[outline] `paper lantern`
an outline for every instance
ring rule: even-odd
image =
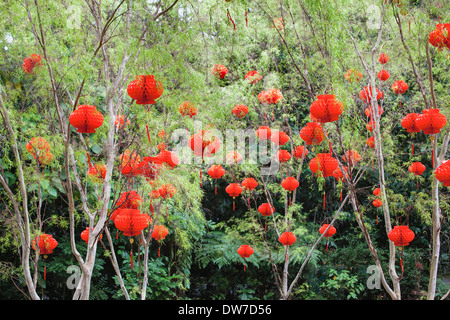
[[[88,243],[89,237],[89,227],[85,227],[87,228],[85,230],[81,232],[81,236],[82,240],[83,240],[87,243]],[[100,236],[98,240],[102,239],[103,238],[103,234],[100,234]]]
[[[182,103],[181,103],[178,109],[180,114],[183,116],[188,116],[191,118],[195,116],[197,114],[198,110],[192,102],[186,101]]]
[[[402,127],[407,130],[408,133],[420,132],[420,130],[417,125],[416,123],[417,117],[420,115],[416,113],[409,113],[402,119],[401,124]]]
[[[103,115],[97,110],[95,106],[89,105],[80,105],[70,114],[69,119],[70,124],[76,128],[77,128],[77,132],[82,133],[95,133],[96,129],[100,127],[103,123],[104,119]]]
[[[238,119],[245,117],[249,110],[247,106],[242,104],[238,104],[237,106],[236,104],[232,110],[232,112]]]
[[[409,87],[403,80],[397,80],[392,84],[391,89],[395,92],[393,93],[399,94],[403,94],[406,92]]]
[[[357,151],[353,150],[348,150],[342,158],[343,161],[348,163],[350,166],[354,166],[361,160],[361,156],[360,155]]]
[[[162,83],[155,79],[154,75],[137,75],[133,81],[127,86],[127,93],[132,99],[136,100],[136,104],[141,105],[147,105],[156,104],[155,99],[158,99],[162,94],[164,89]]]
[[[373,115],[375,115],[375,111],[374,113],[373,109],[371,105],[365,109],[365,115],[368,117],[372,118]],[[384,111],[383,108],[381,108],[378,104],[378,115],[380,116],[382,115]]]
[[[306,157],[306,156],[309,152],[307,148],[303,146],[296,146],[293,151],[292,154],[293,157],[299,159],[303,158],[301,157]]]
[[[359,70],[355,69],[349,69],[344,75],[344,79],[350,83],[353,83],[354,81],[358,82],[362,79],[363,75]]]
[[[397,248],[403,252],[404,247],[409,245],[413,240],[415,236],[414,232],[407,226],[394,226],[394,228],[388,233],[388,237],[390,241],[392,241]],[[403,253],[400,258],[401,269],[403,274],[403,263],[402,259]]]
[[[271,88],[273,89],[266,90],[259,93],[257,97],[261,104],[276,104],[280,102],[283,98],[283,96],[280,90],[275,88]]]
[[[166,236],[168,235],[169,231],[164,225],[156,225],[153,227],[152,238],[155,240],[159,242],[165,239]],[[160,257],[160,247],[159,245],[158,252],[158,257]]]
[[[439,133],[442,128],[446,125],[447,121],[446,117],[440,113],[439,109],[425,109],[422,114],[419,114],[416,119],[416,124],[419,129],[422,130],[424,134],[434,134]]]
[[[215,64],[210,70],[213,76],[217,78],[223,79],[228,72],[228,69],[223,65],[219,64]]]
[[[344,107],[343,103],[336,99],[334,95],[319,95],[315,101],[311,104],[310,108],[310,112],[312,116],[316,118],[322,123],[333,122],[338,120],[343,111]]]
[[[422,175],[426,168],[421,162],[414,162],[409,166],[408,171],[415,174],[416,175]]]
[[[382,195],[381,194],[381,189],[377,187],[377,189],[376,187],[373,191],[373,195],[378,196]]]
[[[35,67],[41,65],[41,56],[36,54],[32,54],[28,57],[24,58],[23,66],[22,67],[24,72],[28,74],[34,73],[33,72]]]
[[[213,165],[208,169],[207,173],[211,176],[211,178],[216,180],[222,178],[222,177],[225,173],[225,169],[220,165]],[[217,196],[217,184],[215,184],[215,193]]]
[[[321,124],[317,122],[309,122],[306,126],[301,129],[299,133],[301,139],[308,145],[317,145],[321,144],[325,137]]]
[[[372,136],[368,138],[366,142],[367,146],[369,146],[369,148],[375,148],[375,141],[374,136]]]
[[[237,250],[237,252],[241,257],[245,259],[245,258],[249,258],[254,252],[254,251],[250,245],[241,245]],[[246,270],[246,266],[244,263],[244,271]]]
[[[298,180],[294,177],[287,177],[281,182],[281,186],[287,191],[288,191],[288,195],[287,195],[289,199],[289,207],[291,204],[291,197],[290,193],[296,190],[296,189],[299,185],[299,184]]]
[[[116,118],[115,123],[115,127],[119,130],[120,130],[127,126],[131,123],[129,118],[127,118],[123,115],[118,115]],[[125,120],[126,118],[126,122]]]
[[[247,73],[244,78],[251,84],[255,84],[259,82],[262,78],[262,77],[256,70],[252,70]]]
[[[445,187],[449,187],[450,185],[450,161],[448,160],[446,160],[442,162],[442,164],[437,167],[434,173],[436,179],[443,183],[444,188]]]
[[[272,132],[272,134],[270,138],[273,143],[279,146],[281,146],[287,143],[290,139],[288,135],[283,131],[274,131],[276,132]]]
[[[316,155],[316,157],[310,160],[309,165],[310,168],[313,173],[320,174],[323,176],[321,177],[327,177],[331,176],[338,166],[338,162],[337,159],[333,158],[330,153],[320,153]]]
[[[359,96],[364,102],[369,103],[370,103],[371,99],[376,96],[376,100],[378,100],[382,98],[383,94],[378,88],[375,88],[375,90],[372,90],[371,86],[367,86],[359,92]]]
[[[383,69],[383,70],[380,71],[377,75],[377,76],[381,81],[385,81],[389,79],[390,75],[389,72]]]
[[[450,48],[450,23],[446,23],[444,24],[441,23],[437,24],[435,29],[431,31],[428,37],[428,40],[430,44],[438,49],[438,51],[442,51],[446,46],[449,50]]]
[[[272,132],[270,128],[266,126],[261,126],[256,130],[256,134],[260,140],[266,140],[271,138]]]
[[[388,55],[384,53],[381,53],[378,60],[382,65],[383,63],[383,65],[387,63],[390,59]]]
[[[382,202],[381,199],[375,199],[372,203],[375,208],[378,208],[382,206]]]
[[[333,225],[327,224],[323,224],[319,229],[320,234],[324,234],[322,235],[327,239],[326,250],[328,253],[328,248],[329,238],[330,238],[336,233],[336,229]],[[327,229],[328,227],[328,231]]]
[[[128,176],[135,176],[139,174],[140,170],[139,165],[141,161],[141,157],[140,156],[136,151],[132,151],[128,149],[126,149],[119,157],[120,162],[119,169],[123,175]]]
[[[171,184],[169,183],[167,184],[161,185],[158,190],[161,198],[166,199],[172,198],[176,193],[177,189]]]
[[[258,185],[257,181],[253,178],[249,177],[250,178],[246,178],[242,181],[241,185],[245,190],[250,191],[254,190]]]
[[[155,164],[159,164],[159,161],[168,165],[171,170],[179,164],[179,159],[177,155],[172,151],[166,150],[161,150],[157,156],[155,157],[158,159],[151,159],[151,161],[145,160],[149,158],[148,157],[144,158],[144,161]]]
[[[50,163],[54,156],[53,155],[50,151],[50,146],[46,140],[44,139],[46,138],[38,137],[33,137],[25,146],[27,151],[35,158],[33,159],[38,159],[38,160],[40,164],[48,165]]]
[[[279,242],[285,246],[289,246],[293,245],[296,241],[297,239],[295,235],[291,232],[283,232],[279,237]]]
[[[102,184],[106,175],[107,167],[105,164],[96,164],[92,166],[90,166],[90,167],[87,174],[90,180],[94,183],[98,184]]]
[[[142,197],[135,191],[134,190],[130,191],[121,193],[116,203],[116,206],[123,209],[137,209],[142,205],[143,201]]]
[[[286,150],[282,150],[284,149],[277,151],[277,158],[280,163],[284,163],[290,160],[291,156],[291,154]]]
[[[274,206],[270,205],[270,203],[262,203],[258,208],[258,212],[263,216],[271,216],[274,212],[275,214],[275,210]]]
[[[204,157],[210,157],[218,150],[220,146],[220,142],[217,137],[214,136],[210,131],[204,130],[200,130],[191,136],[188,142],[188,144],[193,151],[195,156]]]
[[[52,254],[54,249],[57,247],[58,243],[53,237],[52,235],[43,233],[45,234],[43,234],[38,235],[34,240],[33,239],[31,244],[33,249],[38,252],[39,255],[43,255],[44,261],[44,280],[46,280],[46,260],[49,254]]]
[[[243,189],[238,183],[232,183],[228,185],[225,190],[233,199],[233,211],[235,211],[235,198],[239,196],[242,193]]]

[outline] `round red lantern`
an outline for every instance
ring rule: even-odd
[[[388,55],[384,53],[380,54],[378,61],[382,64],[383,64],[383,65],[387,63],[390,59]]]
[[[374,136],[372,136],[368,138],[366,142],[367,146],[369,146],[369,148],[375,148],[375,141]]]
[[[213,76],[217,78],[223,79],[228,72],[228,69],[223,65],[219,64],[215,64],[210,70]]]
[[[382,202],[381,199],[375,199],[372,203],[375,208],[378,208],[382,206]]]
[[[388,80],[390,76],[389,72],[383,69],[383,70],[380,71],[377,76],[381,81],[384,81]]]
[[[446,117],[440,113],[439,109],[425,109],[422,114],[419,114],[416,119],[416,124],[418,128],[424,132],[424,134],[432,134],[439,133],[442,128],[446,125],[447,121]]]
[[[245,117],[249,110],[247,106],[242,104],[238,104],[237,106],[236,104],[232,110],[232,112],[238,119]]]
[[[38,137],[33,137],[25,146],[27,150],[34,158],[34,159],[38,159],[39,163],[42,164],[48,165],[53,158],[53,154],[50,151],[50,146],[46,140],[44,139],[46,138]]]
[[[365,86],[364,89],[359,92],[359,96],[364,102],[369,103],[370,103],[371,99],[376,95],[376,100],[382,99],[383,93],[377,88],[375,88],[374,93],[371,87],[372,86]]]
[[[259,82],[262,78],[262,76],[255,70],[251,70],[253,71],[249,71],[245,76],[245,80],[246,80],[251,84],[255,84]]]
[[[344,107],[343,103],[336,99],[334,95],[319,95],[315,101],[311,104],[310,108],[310,112],[313,117],[317,119],[322,123],[333,122],[338,120],[343,111]]]
[[[342,158],[343,161],[347,162],[350,166],[354,166],[361,160],[361,156],[360,155],[357,151],[353,150],[348,150]]]
[[[258,212],[263,216],[271,216],[274,212],[275,214],[275,210],[274,206],[273,206],[268,203],[262,203],[258,208]]]
[[[319,153],[319,154],[309,162],[309,166],[312,172],[318,174],[320,173],[323,177],[328,177],[332,175],[334,171],[338,168],[338,163],[337,159],[333,158],[330,153]]]
[[[415,174],[416,175],[422,175],[423,173],[426,169],[425,165],[424,165],[420,162],[414,162],[409,166],[408,171]]]
[[[399,248],[400,251],[401,249],[402,254],[400,258],[401,269],[403,274],[403,264],[402,260],[403,252],[403,247],[408,246],[410,242],[414,239],[415,235],[413,231],[408,228],[410,227],[406,226],[394,226],[394,227],[388,234],[388,236],[389,240],[393,242],[395,246]]]
[[[286,190],[290,192],[294,191],[299,185],[299,184],[298,180],[294,177],[286,177],[281,183],[282,187]]]
[[[395,92],[393,93],[399,94],[403,94],[406,92],[409,87],[403,80],[397,80],[392,84],[391,89]]]
[[[29,74],[33,73],[35,67],[39,65],[41,65],[41,56],[36,54],[32,54],[28,57],[24,58],[23,66],[23,71],[28,74]]]
[[[441,165],[437,167],[434,173],[436,179],[443,183],[444,188],[445,187],[449,187],[450,185],[450,161],[448,160],[444,160]]]
[[[417,125],[416,123],[417,117],[420,115],[416,113],[409,113],[402,119],[401,124],[402,127],[407,130],[408,133],[420,132],[420,130]]]
[[[293,245],[296,241],[297,239],[295,235],[291,232],[283,232],[279,237],[279,242],[285,246],[289,246]]]
[[[220,146],[220,142],[217,137],[216,137],[210,132],[206,130],[201,130],[191,136],[188,142],[189,146],[193,151],[196,156],[202,157],[210,157],[218,150]]]
[[[76,128],[77,128],[77,132],[82,133],[95,133],[96,129],[103,124],[104,118],[102,114],[97,110],[95,106],[89,105],[80,105],[70,114],[69,119],[70,124]]]
[[[195,116],[197,114],[198,110],[192,102],[186,101],[182,103],[181,103],[178,109],[181,115],[184,116],[188,116],[191,118]]]
[[[127,126],[131,123],[128,117],[126,117],[123,115],[118,115],[116,118],[115,123],[115,127],[119,130]],[[125,120],[126,118],[126,122]]]
[[[249,177],[250,178],[246,178],[242,181],[241,185],[245,190],[250,191],[254,190],[258,185],[257,181],[253,178]]]
[[[136,100],[136,104],[141,105],[155,104],[155,100],[161,96],[163,92],[163,86],[161,82],[156,80],[153,75],[137,75],[135,79],[127,87],[127,93],[132,99]]]
[[[164,225],[156,225],[153,227],[152,238],[155,240],[159,242],[162,240],[164,240],[167,235],[168,235],[169,231]],[[158,249],[158,257],[160,257],[160,246]]]
[[[256,134],[260,140],[266,140],[271,138],[272,132],[270,128],[266,126],[261,126],[256,130]]]
[[[137,209],[127,209],[121,208],[115,217],[114,222],[115,225],[118,230],[123,231],[123,234],[130,237],[138,235],[142,232],[141,231],[147,227],[150,220],[150,216],[148,214],[142,213]]]
[[[87,226],[85,230],[81,232],[81,236],[82,240],[83,240],[87,243],[88,243],[89,237],[89,227],[88,228]],[[100,236],[98,240],[102,239],[103,237],[103,236],[101,233]]]
[[[211,176],[212,179],[220,179],[225,173],[225,169],[220,165],[213,165],[208,169],[207,173]],[[215,184],[215,193],[217,196],[217,184]]]
[[[321,124],[317,122],[309,122],[306,126],[301,129],[299,133],[301,139],[304,140],[307,145],[317,145],[321,144],[325,137]]]
[[[238,183],[232,183],[228,185],[225,190],[229,195],[229,196],[233,197],[233,211],[235,211],[235,198],[239,196],[242,193],[243,189]]]
[[[134,190],[130,191],[121,193],[116,203],[117,208],[128,209],[136,209],[140,207],[142,205],[143,201],[142,197],[135,191]]]
[[[46,260],[49,254],[53,253],[53,250],[57,247],[58,243],[53,237],[52,235],[43,233],[45,234],[38,235],[34,240],[33,239],[31,244],[33,249],[37,251],[39,255],[43,255],[44,259],[44,280],[46,280]]]
[[[276,104],[280,102],[283,98],[283,96],[280,90],[278,89],[273,88],[273,89],[266,90],[259,93],[257,97],[261,104]]]
[[[291,154],[286,150],[282,150],[284,149],[277,151],[277,158],[280,163],[284,163],[290,160],[291,156]]]
[[[160,197],[161,197],[164,199],[172,198],[176,193],[177,189],[171,184],[169,183],[167,184],[161,185],[158,190],[159,192]]]
[[[377,189],[376,187],[373,191],[373,195],[378,196],[382,195],[381,194],[381,189],[377,187]]]
[[[292,155],[294,158],[301,159],[302,157],[306,157],[306,156],[309,152],[306,147],[302,146],[296,146],[293,151]]]
[[[438,23],[440,24],[437,24],[435,29],[431,31],[428,37],[428,40],[431,45],[435,47],[440,51],[442,51],[446,46],[449,50],[450,48],[450,23],[445,23],[447,24]]]
[[[319,229],[320,234],[323,234],[324,237],[327,238],[326,250],[328,253],[328,246],[329,238],[333,236],[336,232],[336,228],[332,225],[328,224],[323,224]],[[328,231],[327,229],[328,227]]]
[[[250,245],[241,245],[237,250],[237,252],[241,257],[245,259],[245,258],[249,258],[254,252],[254,251]],[[244,263],[244,271],[246,270],[246,266]]]
[[[134,176],[138,174],[139,174],[140,170],[139,169],[139,165],[141,161],[141,157],[140,156],[136,151],[127,149],[120,156],[120,162],[119,169],[123,175],[128,176]]]
[[[168,165],[171,170],[179,164],[179,159],[177,155],[172,151],[166,150],[161,150],[157,156],[153,158],[149,157],[144,157],[143,160],[148,162],[150,165],[155,164],[159,164],[159,162],[164,163]]]
[[[289,140],[290,139],[288,135],[283,131],[274,131],[276,132],[272,132],[272,134],[270,138],[273,143],[279,146],[281,146],[287,143]]]

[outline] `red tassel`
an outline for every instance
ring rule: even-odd
[[[419,190],[419,181],[417,181],[417,190]]]
[[[46,269],[47,269],[45,264],[44,269],[44,280],[46,280]]]
[[[248,21],[247,17],[248,13],[246,8],[245,13],[246,28],[247,26],[248,28]]]
[[[378,216],[379,210],[377,207],[377,212],[376,223],[378,226]]]
[[[130,261],[131,269],[132,271],[133,269],[133,253],[131,248],[130,253],[130,257],[131,263]]]
[[[340,196],[340,200],[342,203],[343,192],[341,189]]]
[[[217,195],[217,185],[215,185],[215,195]]]
[[[235,201],[233,199],[233,211],[235,211]]]
[[[328,254],[328,239],[327,242],[326,247],[326,251]]]
[[[404,272],[403,263],[401,256],[400,258],[400,262],[402,273]]]
[[[92,165],[90,157],[88,152],[86,150],[86,154],[88,161],[90,169],[93,165]]]
[[[158,257],[160,257],[160,246],[158,249]]]
[[[432,162],[432,169],[434,169],[434,150],[432,147],[431,153],[431,157],[432,159],[431,158]]]
[[[228,9],[227,10],[227,16],[228,20],[232,22],[233,26],[234,31],[236,28],[236,26],[232,18],[231,17],[231,16]]]
[[[267,223],[265,221],[265,226],[264,230],[267,231]]]
[[[149,142],[151,145],[151,142],[149,130],[147,123],[146,125],[146,129]]]
[[[246,266],[244,262],[244,273],[246,270]]]
[[[117,229],[116,236],[116,240],[117,240],[119,235],[119,231]]]
[[[289,206],[291,206],[291,198],[288,194],[289,200]]]

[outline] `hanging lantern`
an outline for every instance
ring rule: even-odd
[[[383,65],[387,63],[390,59],[388,55],[384,53],[380,54],[378,61],[382,64],[383,64]]]
[[[229,195],[229,196],[233,197],[233,211],[235,211],[235,198],[239,196],[242,193],[243,189],[238,183],[232,183],[228,185],[225,190]]]
[[[141,231],[147,227],[150,220],[150,215],[143,213],[141,213],[139,209],[126,209],[120,208],[119,213],[115,216],[114,223],[116,228],[123,232],[124,235],[130,237],[138,235],[142,232]]]
[[[401,266],[402,274],[403,272],[403,264],[402,260],[403,254],[403,249],[404,247],[409,245],[409,243],[413,240],[415,236],[414,231],[410,230],[408,226],[394,226],[394,228],[388,233],[388,237],[401,252],[400,262]]]
[[[285,163],[290,160],[291,156],[291,154],[286,150],[282,150],[284,149],[277,151],[277,158],[280,163]]]
[[[208,169],[207,173],[211,176],[212,179],[220,179],[225,173],[225,169],[220,165],[213,165]],[[217,184],[215,184],[215,193],[217,196]]]
[[[320,234],[324,234],[322,235],[327,239],[326,250],[328,253],[328,248],[329,238],[330,238],[336,233],[336,229],[333,225],[327,224],[323,224],[319,229]],[[327,229],[328,227],[328,231]]]
[[[250,177],[248,178],[246,178],[242,181],[241,186],[247,191],[253,191],[258,185],[257,181],[254,178]]]
[[[177,189],[171,184],[169,183],[167,184],[161,185],[159,189],[158,189],[160,197],[164,199],[168,199],[173,197],[176,193]]]
[[[299,133],[301,139],[308,145],[317,145],[321,144],[325,137],[321,124],[317,122],[310,122],[306,124],[306,126],[301,129]]]
[[[354,81],[358,82],[362,79],[363,75],[359,70],[355,69],[349,69],[344,75],[344,79],[350,83],[353,83]]]
[[[242,156],[239,152],[235,151],[229,151],[226,156],[225,159],[227,164],[236,164],[242,161],[243,157]]]
[[[38,159],[39,163],[42,164],[47,165],[50,163],[54,156],[53,155],[50,151],[50,147],[48,143],[45,139],[46,138],[38,137],[33,137],[25,146],[27,151],[35,158],[33,159]]]
[[[450,161],[448,160],[444,160],[441,165],[437,167],[434,173],[436,179],[443,183],[444,188],[445,187],[449,187],[450,185]]]
[[[381,199],[375,199],[372,203],[375,208],[378,208],[382,206],[382,202]]]
[[[210,157],[218,150],[220,146],[220,142],[217,137],[213,136],[212,133],[206,130],[200,130],[191,136],[188,142],[189,146],[193,151],[196,156],[202,157]]]
[[[337,159],[333,158],[330,153],[319,153],[319,154],[309,162],[309,166],[312,172],[317,174],[321,173],[322,177],[328,177],[332,175],[334,171],[338,168],[338,163]]]
[[[383,69],[383,70],[380,71],[377,75],[377,76],[381,81],[385,81],[389,79],[390,75],[389,72]]]
[[[121,193],[116,203],[117,208],[128,209],[137,209],[142,205],[143,201],[142,197],[135,191],[134,190],[130,191]]]
[[[283,232],[279,237],[279,241],[284,247],[293,245],[296,241],[297,240],[295,235],[291,232]],[[286,260],[287,262],[289,258],[287,249],[286,252]]]
[[[281,146],[287,143],[289,140],[290,139],[288,135],[283,131],[274,131],[276,132],[272,132],[272,134],[270,138],[273,143],[279,146]]]
[[[43,255],[44,259],[44,280],[46,280],[46,260],[49,254],[53,253],[53,250],[57,247],[58,243],[53,237],[52,235],[48,234],[40,234],[34,240],[33,239],[31,244],[33,249],[38,252],[39,255]]]
[[[182,103],[181,103],[178,109],[180,114],[183,116],[188,116],[191,118],[195,116],[197,114],[198,110],[192,102],[186,101]]]
[[[317,119],[322,123],[333,122],[338,120],[344,109],[343,103],[336,99],[334,95],[319,95],[315,101],[311,104],[310,108],[310,112],[313,117]]]
[[[399,95],[399,107],[401,107],[401,95],[405,93],[409,87],[403,80],[397,80],[399,81],[395,81],[392,85],[391,88],[394,92],[394,93]]]
[[[261,126],[256,130],[256,134],[260,140],[267,140],[271,138],[272,132],[270,128],[266,126]]]
[[[412,133],[412,134],[414,138],[414,133],[419,132],[421,131],[417,125],[417,123],[416,122],[419,115],[420,114],[414,113],[409,113],[402,119],[401,124],[403,128],[407,130],[408,133]],[[414,144],[412,141],[412,154],[414,154]]]
[[[254,252],[250,245],[241,245],[237,250],[237,252],[241,257],[245,259],[245,258],[249,258]],[[244,271],[246,271],[246,266],[244,262]]]
[[[306,156],[309,152],[307,148],[303,146],[296,146],[293,151],[292,156],[297,159],[301,159],[302,157],[306,157]]]
[[[296,189],[299,185],[299,184],[298,180],[294,177],[287,177],[281,182],[281,186],[287,191],[288,191],[288,195],[287,195],[289,199],[289,207],[291,204],[291,193],[296,190]]]
[[[333,174],[332,174],[336,179],[339,182],[344,180],[344,174],[340,168],[339,169],[339,165],[333,172]],[[346,166],[343,166],[343,167],[345,174],[345,179],[349,180],[348,169]],[[342,203],[342,200],[343,192],[341,188],[340,195],[340,200]],[[325,200],[324,203],[325,205]]]
[[[440,24],[437,24],[435,29],[431,31],[428,37],[428,40],[430,44],[438,49],[438,51],[442,51],[446,46],[449,50],[450,48],[450,23],[445,23],[447,24],[438,23]]]
[[[139,167],[140,161],[141,163],[141,158],[139,154],[135,151],[131,151],[127,148],[120,156],[120,162],[119,169],[123,175],[132,177],[140,173]]]
[[[255,84],[259,82],[262,78],[262,77],[257,71],[253,70],[251,71],[249,71],[245,76],[245,80],[246,80],[251,84]]]
[[[216,64],[210,69],[210,70],[213,76],[217,78],[223,79],[228,72],[228,70],[224,65]]]
[[[153,227],[152,238],[155,240],[159,242],[165,239],[169,232],[167,228],[163,225],[156,225]],[[158,249],[158,257],[160,257],[160,246]]]
[[[426,169],[425,165],[424,165],[420,162],[414,162],[409,166],[408,171],[412,173],[416,176],[421,176],[424,172]],[[419,181],[417,181],[417,188],[419,191]]]
[[[258,212],[263,216],[270,216],[275,213],[275,209],[274,206],[273,206],[268,203],[262,203],[258,208]]]
[[[102,184],[106,175],[107,167],[105,164],[96,164],[92,166],[89,169],[87,174],[90,180],[94,183],[98,184]]]
[[[369,148],[375,148],[375,141],[374,136],[372,136],[368,138],[366,142],[367,146],[369,146]]]
[[[439,109],[425,109],[422,114],[419,114],[416,119],[416,124],[419,129],[422,130],[424,134],[434,134],[439,133],[442,128],[446,125],[447,121],[446,117],[440,113]]]
[[[35,67],[41,65],[41,56],[36,54],[32,54],[28,57],[24,58],[23,66],[22,67],[24,72],[28,74],[34,73],[33,72]]]
[[[154,78],[154,75],[137,75],[133,81],[127,86],[127,93],[132,99],[136,100],[136,104],[141,105],[147,105],[156,104],[155,99],[158,99],[162,94],[164,89],[162,83]]]
[[[244,117],[245,117],[249,110],[247,106],[242,104],[238,104],[237,106],[236,104],[232,110],[232,113],[238,118],[240,119]]]
[[[81,232],[81,236],[82,240],[83,240],[87,243],[88,243],[89,237],[89,227],[85,227],[87,228],[85,230]],[[103,238],[103,234],[100,234],[100,236],[98,240],[102,239]]]
[[[371,86],[365,86],[364,89],[359,92],[359,97],[366,103],[370,103],[371,99],[376,95],[376,100],[382,99],[383,93],[377,88],[376,87],[373,94]]]
[[[159,162],[164,163],[168,165],[171,170],[179,164],[179,159],[177,155],[172,151],[166,150],[161,150],[157,156],[156,155],[157,161],[154,160],[156,159],[152,159],[149,157],[144,158],[143,157],[144,161],[148,161],[150,163],[158,164]]]
[[[283,98],[283,96],[280,90],[275,88],[271,88],[273,89],[266,90],[259,93],[257,97],[261,104],[276,104],[280,102]]]
[[[130,120],[123,115],[118,115],[116,118],[115,123],[115,127],[119,130],[120,130],[127,126],[131,124]],[[125,120],[126,118],[126,122]]]
[[[373,191],[373,195],[377,196],[377,197],[381,195],[381,189],[377,187],[377,189],[376,187]]]
[[[375,113],[372,109],[372,107],[373,106],[369,105],[370,106],[365,109],[365,115],[368,117],[372,118],[372,115],[375,115]],[[384,112],[383,108],[381,108],[378,104],[378,115],[381,116]]]
[[[70,124],[76,128],[77,128],[77,132],[82,133],[95,133],[96,129],[103,124],[104,118],[102,114],[97,110],[95,106],[89,105],[80,105],[70,114],[69,119]]]
[[[361,156],[360,155],[357,151],[353,150],[348,150],[342,158],[343,161],[348,163],[349,165],[350,166],[354,166],[361,160]]]

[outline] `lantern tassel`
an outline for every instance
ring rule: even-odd
[[[248,17],[247,19],[248,12],[246,8],[245,13],[246,28],[247,26],[248,28]]]
[[[217,195],[217,185],[215,185],[215,195]]]
[[[232,22],[233,26],[234,31],[236,28],[236,26],[232,18],[228,9],[227,10],[227,16],[228,20]]]
[[[158,257],[160,257],[160,246],[158,249]]]
[[[149,130],[147,123],[146,126],[147,135],[150,145],[151,143],[151,142]]]
[[[86,155],[88,160],[89,166],[90,169],[93,165],[92,165],[90,157],[88,151],[86,151]]]
[[[246,266],[244,262],[243,266],[244,264],[244,273],[246,270]]]
[[[342,203],[343,192],[341,189],[340,196],[340,200]]]
[[[44,265],[44,280],[46,280],[46,269],[47,269],[46,265]]]
[[[233,211],[235,211],[235,201],[233,199]]]
[[[131,248],[130,250],[130,262],[131,270],[133,270],[133,252]]]
[[[404,271],[402,258],[400,256],[400,264],[402,272],[402,275]]]
[[[434,150],[432,147],[431,154],[432,167],[434,170]]]

